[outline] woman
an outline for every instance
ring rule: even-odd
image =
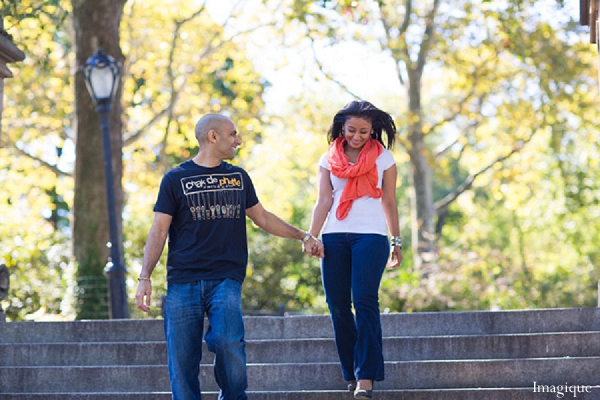
[[[330,148],[320,159],[318,177],[319,184],[318,198],[314,208],[309,233],[316,237],[322,229],[322,240],[325,253],[321,263],[323,285],[331,316],[336,346],[344,379],[349,382],[348,387],[356,399],[368,399],[372,397],[373,382],[384,380],[384,364],[378,294],[381,279],[386,266],[393,268],[399,266],[402,260],[402,243],[399,234],[399,226],[395,192],[397,171],[393,155],[388,149],[393,146],[396,128],[391,116],[365,101],[352,101],[336,114],[327,135]],[[388,263],[389,252],[388,229],[391,236],[391,258]],[[356,313],[356,319],[352,311],[352,305]],[[387,140],[383,142],[383,131]]]

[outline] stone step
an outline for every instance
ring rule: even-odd
[[[516,399],[523,400],[556,399],[558,385],[599,386],[600,348],[600,309],[567,309],[383,314],[382,319],[386,365],[386,380],[376,384],[374,399],[483,400]],[[0,323],[0,400],[82,399],[93,400],[165,400],[170,398],[162,319],[131,320]],[[332,400],[353,398],[345,389],[334,347],[330,318],[325,315],[275,317],[245,317],[248,356],[249,398],[259,400]],[[217,388],[212,372],[213,355],[205,350],[200,373],[204,400],[217,400]],[[577,399],[600,399],[600,388],[588,393],[577,393]],[[553,389],[550,393],[534,392],[534,383]]]
[[[378,390],[485,388],[533,388],[534,382],[540,385],[561,385],[565,383],[600,386],[600,377],[597,372],[600,368],[600,357],[568,357],[562,358],[496,360],[418,361],[386,361],[386,379],[376,383]],[[169,390],[168,372],[166,365],[152,366],[57,367],[0,367],[0,379],[3,393],[7,393],[114,392],[137,392],[142,388],[149,392],[165,392]],[[249,389],[253,391],[269,391],[286,392],[308,390],[330,391],[343,389],[347,385],[341,380],[339,363],[261,364],[249,363],[248,367]],[[204,391],[218,391],[213,377],[211,365],[201,365],[200,377]]]
[[[568,309],[515,310],[509,311],[490,311],[403,313],[382,314],[382,326],[384,336],[422,336],[536,333],[600,331],[600,308],[573,308]],[[105,320],[58,322],[13,322],[0,325],[0,343],[80,342],[164,341],[163,323],[161,319],[139,319],[137,320]],[[328,315],[309,315],[305,316],[264,317],[245,317],[246,339],[332,338],[331,324]]]
[[[428,360],[492,359],[559,357],[581,357],[600,356],[600,332],[577,332],[569,333],[516,334],[512,335],[412,337],[384,338],[384,356],[386,360],[401,361]],[[164,341],[146,342],[50,343],[22,344],[17,346],[10,344],[0,344],[0,366],[76,366],[143,365],[166,364],[166,345]],[[247,345],[247,361],[251,363],[274,363],[337,362],[337,356],[333,339],[291,339],[289,340],[248,340]],[[213,362],[214,355],[204,346],[203,363],[209,364]]]
[[[569,389],[572,391],[561,396],[555,392],[534,392],[533,386],[526,388],[463,389],[405,390],[375,390],[373,394],[373,400],[552,400],[561,399],[596,400],[600,399],[600,387],[586,388],[582,387]],[[0,393],[0,400],[171,400],[171,394],[167,392],[157,392],[153,393],[64,393],[44,394]],[[346,391],[306,391],[275,392],[269,391],[248,391],[248,400],[349,400],[353,397]],[[214,392],[202,392],[203,400],[218,400],[218,394]],[[577,392],[574,398],[573,390]]]

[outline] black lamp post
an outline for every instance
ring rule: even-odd
[[[119,80],[120,67],[112,57],[98,49],[97,53],[88,59],[83,69],[86,84],[92,98],[97,104],[97,109],[100,115],[103,140],[104,166],[110,233],[110,256],[104,271],[109,280],[111,318],[120,319],[129,317],[125,279],[126,269],[121,260],[117,222],[117,213],[116,209],[111,156],[111,152],[109,121],[109,113],[111,109],[111,102],[118,86]]]

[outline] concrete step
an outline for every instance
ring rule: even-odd
[[[481,400],[573,398],[573,394],[557,396],[557,385],[600,386],[600,320],[600,309],[567,309],[383,314],[382,319],[386,365],[386,380],[376,384],[374,399]],[[0,323],[0,400],[80,399],[149,400],[170,399],[163,321],[159,319],[132,320]],[[329,315],[274,317],[245,317],[248,356],[249,398],[265,400],[332,400],[353,398],[345,389],[334,347]],[[212,364],[213,356],[205,348],[200,374],[204,399],[217,400]],[[600,399],[600,388],[588,393],[577,393],[577,399]],[[534,392],[534,383],[554,388],[551,393]]]
[[[405,390],[375,390],[373,394],[373,400],[546,400],[567,399],[600,400],[600,387],[587,388],[578,387],[582,391],[577,392],[575,398],[572,392],[567,393],[563,392],[563,397],[554,392],[534,392],[533,386],[529,388],[465,389]],[[116,393],[66,393],[44,394],[0,393],[0,400],[171,400],[170,392],[144,393]],[[346,391],[294,391],[284,392],[262,391],[248,392],[249,400],[349,400],[353,397]],[[218,394],[214,392],[202,392],[203,400],[218,400]]]
[[[384,336],[425,336],[536,333],[600,331],[600,308],[574,308],[572,309],[555,309],[494,311],[403,313],[383,314],[381,318]],[[0,343],[82,342],[164,341],[163,323],[161,319],[140,319],[138,320],[105,320],[62,322],[16,322],[0,324]],[[245,317],[246,339],[271,339],[328,338],[332,337],[332,331],[329,315],[309,315],[305,316],[264,317]]]
[[[557,385],[569,382],[573,384],[599,386],[600,382],[597,372],[600,368],[600,357],[494,360],[420,361],[386,361],[386,379],[375,386],[380,390],[423,389],[494,388],[510,387],[521,388],[532,388],[535,382],[546,385]],[[151,366],[62,367],[0,367],[0,378],[3,393],[116,392],[136,392],[143,388],[149,392],[165,392],[169,390],[167,365]],[[253,391],[274,391],[285,392],[307,390],[342,390],[347,384],[341,379],[339,363],[290,363],[286,364],[248,364],[249,389]],[[213,377],[212,365],[201,365],[200,377],[204,391],[218,391]]]
[[[384,359],[397,361],[428,360],[491,359],[558,357],[579,357],[600,356],[600,332],[576,332],[574,333],[556,333],[466,336],[400,337],[384,338]],[[17,346],[10,344],[0,344],[0,366],[75,366],[144,365],[167,364],[166,344],[163,340],[144,342],[49,343],[21,344]],[[292,353],[294,362],[334,362],[338,360],[333,339],[290,339],[286,340],[248,340],[247,345],[247,361],[251,363],[276,363],[289,362]],[[214,357],[204,344],[203,363],[212,364]]]

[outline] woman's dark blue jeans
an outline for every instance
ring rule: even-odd
[[[384,379],[384,363],[382,347],[382,337],[378,293],[382,276],[390,254],[388,237],[378,234],[332,233],[321,235],[325,250],[325,256],[321,261],[322,279],[327,302],[330,310],[336,346],[341,365],[343,378],[347,381],[365,379],[379,381]],[[352,305],[356,314],[355,319],[352,309]]]

